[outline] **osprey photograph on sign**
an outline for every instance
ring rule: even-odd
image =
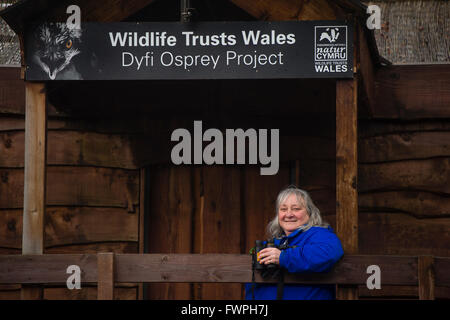
[[[302,21],[286,22],[222,22],[180,23],[82,23],[78,28],[61,23],[45,23],[29,29],[26,38],[27,65],[26,76],[27,80],[133,80],[158,79],[253,79],[276,78],[353,78],[352,26],[344,22],[334,21]]]

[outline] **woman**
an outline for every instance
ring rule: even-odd
[[[294,186],[290,186],[279,193],[276,204],[276,216],[268,225],[269,236],[274,239],[276,246],[286,244],[289,248],[282,250],[275,248],[265,248],[259,252],[258,259],[261,264],[275,264],[292,273],[328,272],[332,267],[343,255],[343,251],[340,241],[329,225],[322,221],[319,210],[313,203],[308,193]],[[335,285],[309,285],[285,284],[283,290],[283,300],[326,300],[335,299]],[[277,298],[277,284],[256,284],[254,288],[254,298],[268,300]],[[246,299],[252,299],[252,291],[251,284],[246,284]]]

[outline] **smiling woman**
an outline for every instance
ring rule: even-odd
[[[274,246],[266,248],[258,252],[258,260],[261,265],[276,265],[282,272],[285,270],[292,273],[328,272],[343,255],[343,251],[340,241],[327,223],[323,222],[319,210],[315,205],[307,192],[294,186],[290,186],[279,193],[276,204],[276,215],[268,226],[268,234],[273,240]],[[259,284],[252,289],[250,285],[246,285],[246,299],[273,299],[277,298],[289,300],[329,300],[335,298],[335,286],[324,285],[308,286],[295,284],[282,286],[283,290],[280,294],[280,285],[268,284]]]

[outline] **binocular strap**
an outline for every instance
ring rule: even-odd
[[[281,300],[283,299],[284,283],[284,269],[282,268],[280,268],[278,276],[279,277],[277,287],[277,300]]]
[[[278,273],[277,294],[277,300],[282,300],[283,298],[284,284],[284,270],[283,268],[279,268]],[[256,255],[254,252],[252,255],[252,283],[251,288],[252,296],[252,300],[255,300],[255,292],[254,294],[255,286],[255,272],[257,260]]]
[[[256,254],[257,253],[253,253],[252,256],[252,284],[251,288],[252,292],[252,300],[255,300],[255,296],[254,292],[255,286],[255,270],[257,261]]]

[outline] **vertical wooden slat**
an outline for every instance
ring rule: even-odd
[[[150,223],[149,228],[148,253],[192,253],[192,231],[193,209],[194,206],[192,181],[193,171],[191,167],[183,166],[166,166],[164,167],[154,167],[151,172],[150,187],[150,193],[149,205],[150,207],[149,218]],[[156,300],[183,300],[191,298],[191,286],[186,283],[153,283],[148,285],[148,298]]]
[[[241,248],[240,237],[241,201],[240,196],[240,170],[237,168],[221,166],[206,166],[202,168],[203,172],[203,185],[204,197],[203,210],[201,210],[201,253],[240,253]],[[202,284],[202,288],[201,293],[202,299],[241,299],[241,284]]]
[[[107,253],[97,253],[98,277],[98,300],[114,300],[114,253],[111,252]]]
[[[24,198],[22,248],[22,254],[43,254],[44,246],[44,223],[45,201],[46,171],[46,136],[47,124],[46,101],[45,85],[42,83],[35,83],[27,82],[26,86],[25,141]],[[42,289],[38,286],[22,286],[21,295],[21,299],[42,299],[43,294]]]
[[[418,269],[419,291],[419,300],[435,300],[435,289],[434,266],[434,260],[433,256],[418,256]]]
[[[350,80],[337,80],[336,87],[336,228],[337,234],[342,243],[345,254],[358,254],[358,212],[357,189],[357,78]],[[357,287],[352,287],[338,286],[337,299],[353,300],[358,298],[358,292]]]

